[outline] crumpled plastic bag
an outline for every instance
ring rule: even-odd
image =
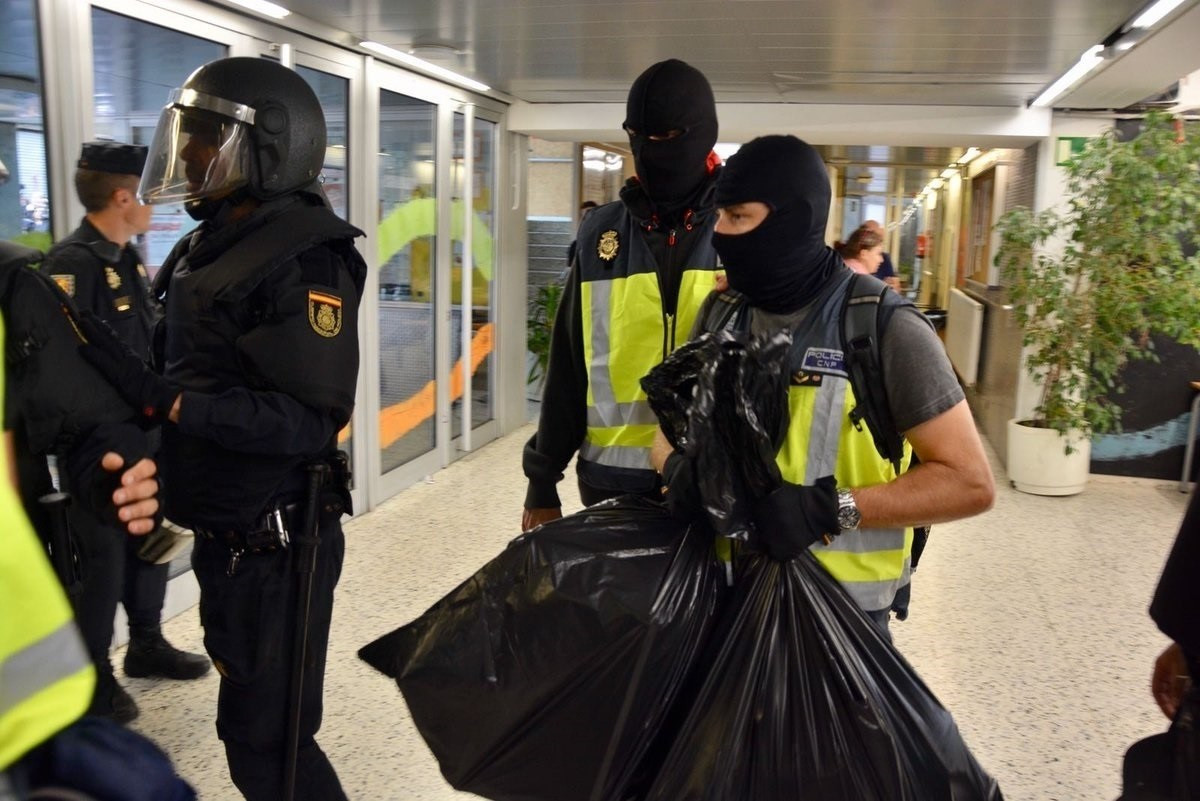
[[[629,496],[600,504],[525,534],[412,623],[362,648],[359,657],[397,681],[416,725],[452,787],[502,801],[621,801],[683,682],[690,673],[714,619],[722,583],[712,555],[712,535],[672,519],[661,505]]]
[[[751,338],[741,334],[722,331],[706,334],[682,346],[641,380],[642,386],[669,442],[692,460],[703,510],[716,533],[736,540],[749,537],[752,502],[780,486],[781,478],[774,458],[785,437],[788,425],[788,386],[791,378],[786,363],[793,339],[787,330],[770,336]]]
[[[1002,801],[1001,791],[970,754],[952,718],[899,653],[809,553],[783,563],[761,554],[743,554],[739,563],[735,595],[713,640],[715,651],[704,659],[704,681],[645,801],[791,801]]]

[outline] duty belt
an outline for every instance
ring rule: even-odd
[[[193,528],[195,535],[203,539],[222,543],[229,549],[231,556],[227,572],[230,576],[234,575],[241,558],[247,554],[263,554],[285,549],[290,545],[291,532],[299,530],[302,523],[303,506],[301,502],[275,505],[246,530],[219,530],[198,526]]]

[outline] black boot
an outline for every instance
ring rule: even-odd
[[[106,672],[103,664],[97,667],[97,682],[92,701],[86,714],[104,717],[122,725],[130,723],[139,716],[139,710],[134,700],[129,694],[115,679],[110,665]]]
[[[209,659],[202,655],[185,652],[175,648],[163,637],[159,626],[131,627],[129,644],[124,661],[125,674],[131,677],[143,677],[158,676],[174,679],[196,679],[206,674],[211,666]]]

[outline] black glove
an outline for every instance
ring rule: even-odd
[[[83,311],[78,324],[87,341],[79,347],[80,355],[95,367],[124,398],[142,414],[154,421],[165,421],[181,390],[151,370],[144,360],[133,352],[106,323],[88,311]]]
[[[838,522],[838,503],[836,481],[832,475],[819,479],[814,486],[804,486],[787,483],[759,500],[754,507],[755,538],[752,544],[778,560],[784,561],[800,555],[815,542],[829,540],[840,533]]]

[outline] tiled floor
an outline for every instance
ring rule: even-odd
[[[1166,727],[1148,692],[1151,662],[1165,643],[1145,611],[1186,501],[1173,484],[1094,476],[1083,494],[1070,498],[1041,498],[1011,491],[997,465],[998,499],[994,510],[973,520],[937,526],[915,579],[912,618],[892,626],[896,643],[948,708],[982,764],[998,778],[1008,801],[1111,801],[1119,792],[1120,756],[1131,741]],[[358,647],[410,620],[495,554],[518,532],[524,485],[518,461],[530,429],[522,429],[484,448],[348,525],[346,560],[335,611],[326,696],[326,720],[319,739],[333,761],[351,798],[375,801],[445,801],[475,797],[450,790],[413,728],[396,686],[355,658]],[[163,745],[205,800],[237,800],[212,723],[218,680],[213,675],[194,683],[127,680],[143,712],[137,727]],[[200,649],[200,633],[194,608],[168,623],[167,634],[180,646]],[[562,485],[568,510],[579,507],[570,481]]]

